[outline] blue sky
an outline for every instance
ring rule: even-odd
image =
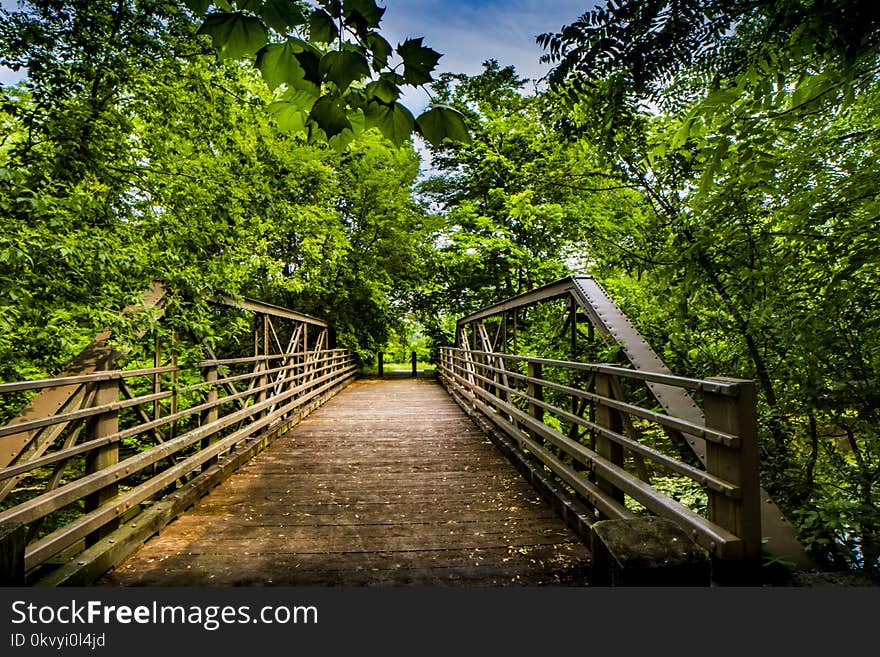
[[[534,41],[538,34],[557,31],[591,8],[594,3],[589,0],[386,0],[383,28],[387,38],[395,45],[407,37],[424,37],[424,44],[444,54],[437,70],[472,74],[479,73],[483,62],[491,58],[497,59],[503,65],[514,65],[521,76],[535,80],[544,75],[549,67],[538,62],[543,51]],[[402,102],[415,111],[420,111],[429,100],[424,91],[416,90],[406,94]]]
[[[542,52],[535,42],[535,36],[544,32],[556,31],[590,8],[593,3],[589,0],[386,0],[383,4],[387,9],[382,26],[384,34],[394,46],[408,37],[424,37],[424,44],[444,54],[440,61],[439,70],[472,74],[480,72],[482,61],[495,57],[502,65],[514,64],[522,77],[535,79],[547,72],[547,66],[538,63]],[[402,101],[418,113],[430,100],[424,91],[412,90]],[[19,75],[0,67],[0,83],[8,84],[18,79]],[[16,6],[15,0],[0,0],[0,5],[8,8]]]

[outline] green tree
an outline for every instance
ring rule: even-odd
[[[220,293],[299,303],[317,314],[339,320],[341,336],[355,347],[383,341],[393,311],[392,300],[407,288],[397,282],[419,271],[421,218],[407,191],[418,167],[411,146],[398,149],[373,129],[365,130],[360,141],[342,154],[320,141],[309,145],[306,135],[279,130],[279,117],[263,110],[272,97],[255,70],[232,61],[218,63],[207,45],[194,37],[198,25],[172,4],[112,3],[70,7],[47,3],[4,21],[3,61],[27,64],[31,72],[25,84],[4,90],[3,121],[9,134],[0,147],[0,202],[4,210],[0,235],[0,301],[2,305],[4,378],[53,373],[105,325],[114,328],[122,340],[150,319],[117,313],[158,277],[169,287],[165,325],[194,333],[197,338],[221,339],[224,327],[213,322],[205,301]]]
[[[877,195],[873,185],[877,131],[871,118],[877,104],[878,16],[871,3],[796,2],[608,3],[559,33],[542,37],[557,65],[558,118],[571,137],[587,132],[604,145],[606,161],[623,184],[639,187],[655,211],[646,217],[653,244],[637,241],[634,251],[642,258],[662,244],[638,290],[624,286],[621,291],[640,298],[648,291],[658,316],[644,325],[655,344],[665,343],[669,358],[684,371],[709,374],[728,373],[757,379],[762,393],[764,483],[799,520],[809,545],[821,559],[877,568],[880,557],[877,484],[880,473],[880,442],[872,419],[877,412],[877,314],[873,302],[878,262],[876,244]]]
[[[375,132],[366,134],[349,148],[340,159],[331,190],[341,250],[336,258],[322,253],[310,263],[296,263],[291,272],[303,277],[301,287],[279,297],[287,305],[304,308],[332,320],[342,340],[367,360],[387,342],[391,329],[400,328],[409,298],[420,288],[427,275],[426,262],[430,252],[433,224],[413,199],[412,190],[419,169],[419,160],[412,148],[396,148]],[[291,262],[290,254],[280,254],[281,262]]]
[[[589,270],[604,274],[632,268],[627,242],[639,228],[639,217],[648,209],[641,196],[616,179],[590,143],[571,143],[547,115],[550,106],[545,95],[523,93],[527,81],[518,77],[513,67],[501,67],[495,60],[486,62],[480,76],[443,74],[434,89],[438,97],[465,113],[472,128],[473,144],[466,145],[447,142],[430,150],[432,166],[438,173],[422,184],[419,191],[443,219],[436,236],[435,279],[419,301],[424,310],[422,320],[436,340],[452,339],[443,313],[463,314],[505,297],[520,293],[575,271]]]

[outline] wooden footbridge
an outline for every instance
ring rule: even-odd
[[[651,563],[668,574],[663,583],[690,583],[694,571],[754,577],[763,548],[801,565],[810,564],[791,527],[759,487],[754,383],[730,379],[699,380],[672,375],[593,278],[570,277],[460,319],[456,346],[438,349],[436,379],[361,379],[352,355],[328,344],[330,327],[320,319],[250,300],[216,299],[217,307],[253,319],[253,343],[230,342],[222,358],[201,344],[202,361],[183,363],[179,345],[155,346],[149,363],[143,353],[115,351],[103,333],[63,372],[53,379],[0,384],[6,408],[20,401],[20,409],[0,430],[0,579],[5,584],[68,585],[581,585],[622,581],[620,573]],[[518,348],[538,306],[563,311],[569,359],[526,356]],[[623,363],[595,364],[578,359],[595,336],[619,347]],[[158,319],[164,293],[159,285],[142,302]]]

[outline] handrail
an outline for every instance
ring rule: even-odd
[[[502,385],[483,375],[473,374],[477,379],[499,390],[503,390],[532,405],[538,406],[557,415],[560,419],[573,423],[605,437],[682,475],[732,497],[739,496],[739,487],[709,473],[694,467],[614,431],[608,429],[515,388]],[[524,376],[508,370],[504,372],[508,378],[513,378],[571,394],[581,399],[587,399],[609,408],[630,410],[634,414],[645,413],[644,417],[652,417],[657,419],[658,423],[677,428],[680,424],[676,420],[669,418],[667,422],[659,415],[628,404],[623,404],[604,397],[540,379]],[[737,444],[736,437],[723,434],[724,440],[720,443],[731,446]],[[501,373],[501,370],[484,364],[479,368]]]
[[[294,357],[313,354],[309,351],[300,350],[291,352],[236,358],[202,360],[197,363],[195,367],[202,368],[220,365],[263,362],[263,361],[283,359],[289,359]],[[347,353],[347,349],[327,349],[320,352],[325,354],[340,353]]]
[[[60,376],[55,378],[5,383],[0,383],[0,395],[11,392],[23,391],[65,386],[77,384],[89,383],[130,378],[147,375],[167,373],[175,371],[177,367],[167,366],[163,367],[133,370],[110,370],[76,376]]]
[[[0,514],[0,523],[11,520],[25,523],[34,521],[109,484],[136,473],[166,457],[180,452],[242,419],[249,419],[278,402],[288,400],[312,384],[305,384],[230,415],[179,437],[174,444],[165,443],[106,469],[85,477],[65,487],[45,493],[26,504]],[[292,411],[338,383],[335,373],[331,373],[315,380],[319,385],[282,408],[245,426],[212,446],[202,447],[196,455],[189,456],[185,462],[190,467],[176,469],[156,475],[135,489],[137,493],[130,491],[112,503],[100,506],[96,512],[108,520],[112,520],[158,491],[245,438],[279,420]],[[88,514],[53,533],[26,551],[26,568],[30,569],[86,535],[100,528],[101,524],[95,524]]]
[[[106,536],[130,527],[120,523],[137,513],[146,514],[153,508],[178,508],[165,504],[169,493],[185,490],[190,504],[268,443],[272,437],[328,399],[357,375],[356,362],[347,349],[327,348],[328,327],[324,321],[248,300],[245,308],[262,314],[254,324],[254,353],[250,356],[219,357],[206,345],[208,358],[191,363],[179,362],[173,351],[163,364],[158,344],[155,348],[155,367],[104,370],[45,379],[0,384],[0,395],[37,390],[68,390],[59,403],[33,405],[0,428],[0,439],[15,440],[16,454],[6,453],[5,467],[0,467],[0,551],[13,556],[0,563],[0,583],[21,583],[49,569],[47,562],[63,555],[86,553]],[[272,326],[270,317],[301,322],[285,333]],[[124,558],[113,544],[107,547],[118,558]],[[305,324],[322,329],[309,335]],[[4,571],[10,564],[18,569],[18,574]],[[161,522],[168,523],[175,516],[166,514]],[[144,523],[147,530],[159,521]],[[134,545],[134,539],[126,538],[125,545]],[[149,534],[135,534],[145,541]],[[27,486],[19,485],[26,476]]]
[[[583,400],[594,402],[606,407],[625,412],[643,419],[651,420],[668,428],[698,436],[706,440],[732,447],[738,446],[739,437],[664,414],[568,386],[543,379],[537,379],[505,369],[498,368],[484,363],[481,368],[529,383],[536,383],[545,388],[553,389]],[[641,372],[635,372],[621,368],[596,366],[585,368],[571,368],[600,373],[614,374],[620,378],[630,378],[638,380],[645,380]],[[569,367],[570,363],[563,361],[553,361],[545,359],[525,358],[525,362],[544,364],[552,364],[558,367]],[[730,391],[736,389],[727,383],[721,393],[727,396],[735,396]],[[493,386],[500,387],[496,382],[492,382]],[[479,355],[484,352],[470,352]]]
[[[235,394],[230,394],[211,402],[206,402],[150,422],[143,423],[104,437],[81,443],[73,447],[57,450],[46,456],[4,468],[0,468],[0,481],[67,459],[148,431],[185,418],[220,406],[229,402],[252,397],[258,393],[274,388],[278,384],[273,382]],[[174,392],[165,392],[160,395],[146,395],[130,400],[126,407],[134,406],[138,402],[144,402],[171,397]],[[236,377],[229,377],[225,381],[260,378],[265,372],[258,372]],[[218,387],[217,383],[204,382],[181,389],[181,391],[191,391],[209,386]],[[121,407],[118,403],[99,408],[99,413],[91,413],[86,416],[98,415]],[[71,414],[49,417],[60,422],[68,420]],[[304,378],[308,374],[302,373],[288,379],[292,382]],[[326,366],[316,370],[317,374],[330,368]],[[291,370],[295,365],[278,369]]]
[[[754,559],[761,552],[760,509],[756,492],[758,485],[754,388],[753,382],[729,379],[705,380],[649,373],[603,364],[582,363],[446,347],[440,349],[439,376],[454,397],[494,423],[501,432],[515,440],[523,454],[531,454],[595,510],[598,518],[628,518],[638,508],[673,520],[715,557],[723,560]],[[687,420],[666,415],[620,398],[623,378],[642,384],[652,381],[702,391],[707,426],[697,426]],[[708,457],[705,468],[698,467],[645,442],[643,431],[636,428],[634,421],[651,428],[692,432],[707,440]],[[652,486],[648,462],[657,474],[666,472],[693,480],[705,490],[708,511],[705,517]],[[592,373],[590,390],[550,380],[543,368],[561,372]],[[640,473],[629,472],[628,461],[640,459]]]
[[[593,373],[600,373],[619,376],[648,382],[661,383],[681,388],[736,396],[737,381],[712,381],[626,368],[613,365],[578,362],[502,353],[471,350],[471,354],[479,356],[487,356],[517,362],[535,363],[553,367],[559,367]]]
[[[237,443],[258,431],[277,425],[296,411],[356,374],[356,364],[351,356],[339,350],[308,352],[314,359],[275,369],[278,375],[293,373],[285,379],[272,378],[266,370],[252,372],[245,377],[261,383],[237,394],[217,395],[215,399],[161,418],[95,437],[85,442],[55,451],[46,456],[0,469],[0,482],[49,465],[69,463],[72,459],[111,448],[117,449],[123,440],[157,427],[170,425],[186,418],[199,417],[212,409],[221,409],[237,398],[246,400],[244,408],[225,413],[172,439],[83,475],[59,487],[46,491],[34,498],[0,512],[0,526],[9,523],[31,524],[74,503],[134,477],[178,454],[184,454],[185,460],[165,468],[142,481],[134,480],[134,487],[122,495],[116,493],[93,510],[27,545],[25,568],[31,570],[79,540],[97,531],[171,483],[199,470],[204,463],[235,447]],[[100,405],[31,422],[26,427],[88,418],[117,417],[120,410],[171,396],[173,392],[167,391],[160,394],[141,395],[129,400]],[[223,382],[218,380],[184,388],[189,391],[208,386],[220,394]],[[104,377],[96,383],[116,386],[119,377]],[[152,374],[154,370],[140,371],[136,375]],[[281,383],[281,389],[271,393]],[[229,433],[236,424],[240,427]]]

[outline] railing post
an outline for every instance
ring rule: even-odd
[[[285,351],[285,355],[282,362],[285,369],[283,373],[283,379],[279,389],[279,393],[286,393],[297,386],[296,375],[296,362],[295,357],[291,351]]]
[[[25,585],[24,563],[26,539],[26,526],[19,523],[8,522],[0,525],[0,586],[21,586]]]
[[[597,433],[596,438],[596,452],[601,456],[612,463],[622,467],[624,463],[624,456],[622,446]],[[595,410],[596,424],[611,431],[621,434],[622,424],[619,412],[598,402]],[[613,398],[613,390],[611,376],[597,371],[595,389],[597,394],[608,399]],[[596,476],[597,485],[619,503],[624,503],[624,494],[613,484],[603,478],[598,472]]]
[[[169,413],[174,416],[178,411],[178,381],[179,379],[177,367],[179,362],[177,352],[179,337],[177,329],[172,329],[172,347],[173,351],[170,362],[171,366],[174,368],[171,373],[171,381],[172,395],[170,400]],[[173,420],[169,427],[169,438],[175,438],[177,431],[177,421]]]
[[[761,522],[758,444],[756,410],[756,385],[751,381],[714,378],[709,380],[735,385],[733,396],[709,391],[704,392],[704,410],[707,427],[739,438],[739,448],[732,448],[710,441],[706,441],[706,465],[708,472],[740,487],[741,493],[736,500],[709,489],[708,519],[742,538],[744,551],[743,561],[736,566],[716,562],[715,567],[719,582],[744,585],[757,583],[760,575],[761,540]]]
[[[261,403],[267,399],[267,391],[261,389],[267,384],[267,376],[264,372],[268,366],[268,361],[264,360],[258,360],[255,364],[256,368],[255,389],[258,390],[254,398],[254,405]],[[261,411],[256,415],[252,417],[255,420],[264,415],[266,411]]]
[[[412,350],[411,354],[411,358],[412,376],[415,377],[417,376],[417,352]]]
[[[543,386],[536,382],[529,380],[527,386],[527,394],[529,397],[539,401],[543,401]],[[544,414],[544,408],[530,400],[528,404],[529,415],[538,422],[543,422]],[[535,362],[528,362],[527,367],[527,372],[529,377],[535,379],[542,379],[542,364]],[[528,430],[531,437],[537,441],[543,440],[535,430]]]
[[[268,382],[268,374],[265,373],[269,369],[268,350],[268,315],[263,314],[261,323],[262,329],[262,335],[259,327],[255,329],[255,357],[259,358],[261,351],[263,360],[256,360],[255,365],[256,370],[259,374],[255,378],[255,387],[258,389],[263,388]],[[264,401],[268,398],[268,391],[264,390],[260,390],[256,395],[253,403],[258,404]],[[252,418],[255,420],[267,414],[269,410],[263,410]]]
[[[98,472],[119,462],[119,443],[115,442],[90,451],[86,454],[85,471],[86,475]],[[91,418],[88,423],[88,440],[96,440],[117,433],[119,429],[118,411],[110,411]],[[118,493],[118,484],[112,483],[84,498],[84,509],[87,513],[94,510],[115,498]],[[104,381],[96,384],[97,388],[93,404],[97,406],[115,403],[119,401],[119,390],[117,381]],[[118,527],[118,519],[108,523],[86,537],[86,545],[92,545]]]
[[[309,362],[310,361],[308,347],[308,324],[303,324],[302,358],[302,373],[303,375],[301,383],[305,384],[310,378],[309,373],[310,369]],[[308,389],[303,389],[303,395],[308,394]]]
[[[158,369],[162,366],[161,357],[161,348],[158,335],[154,338],[154,368]],[[153,374],[153,393],[157,395],[162,392],[161,377],[161,373],[157,372]],[[160,400],[153,401],[153,421],[160,419],[161,415],[161,407]]]
[[[208,385],[208,389],[206,401],[209,405],[217,402],[218,398],[218,391],[217,387],[218,375],[218,367],[214,364],[205,369],[204,378]],[[205,425],[217,420],[219,416],[219,407],[215,405],[205,411],[204,420]],[[217,433],[212,433],[201,440],[201,448],[205,449],[217,440]],[[209,468],[217,462],[217,457],[213,457],[204,463],[202,467],[203,471]]]
[[[377,370],[378,378],[382,378],[384,374],[384,353],[380,350],[377,355],[378,360]]]

